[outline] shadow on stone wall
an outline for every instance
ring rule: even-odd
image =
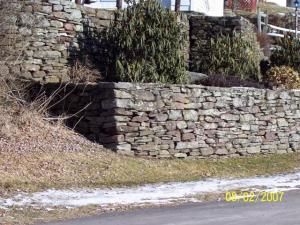
[[[90,70],[85,72],[93,75],[92,81],[108,81],[110,76],[109,75],[108,64],[109,66],[109,54],[108,56],[109,41],[106,37],[106,33],[109,28],[98,29],[93,27],[90,21],[84,21],[83,24],[83,32],[78,33],[75,39],[78,39],[71,43],[68,50],[69,52],[69,58],[68,60],[70,68],[76,68],[78,63]]]
[[[52,117],[65,118],[65,124],[72,130],[82,135],[91,141],[102,145],[105,147],[117,152],[120,144],[119,133],[121,132],[115,119],[115,116],[121,116],[127,113],[123,110],[117,109],[117,100],[116,102],[117,95],[113,87],[115,83],[81,84],[67,83],[69,84],[47,84],[41,87],[36,86],[35,93],[40,93],[44,92],[47,97],[51,96],[52,100],[49,106],[50,106],[49,111]]]

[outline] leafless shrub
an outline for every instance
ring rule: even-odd
[[[74,64],[70,69],[68,74],[72,82],[86,83],[87,82],[95,82],[100,78],[101,78],[96,70],[90,69],[91,68],[87,65],[85,65],[78,60],[74,62]]]
[[[271,55],[271,51],[270,49],[271,45],[273,42],[273,40],[265,33],[257,33],[257,41],[258,41],[260,46],[263,50],[264,55],[269,57]]]

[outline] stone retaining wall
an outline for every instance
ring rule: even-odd
[[[88,60],[92,61],[91,63],[100,74],[105,66],[103,52],[105,49],[97,35],[101,33],[104,29],[108,27],[114,17],[114,11],[95,9],[79,6],[68,0],[37,0],[33,1],[29,0],[14,0],[14,4],[17,12],[15,16],[18,22],[7,30],[11,33],[7,37],[14,40],[14,54],[9,59],[6,66],[10,68],[10,73],[15,73],[20,74],[25,79],[43,82],[57,82],[70,80],[68,72],[78,59],[82,63]],[[1,67],[1,71],[5,70]],[[7,67],[5,71],[8,71]]]
[[[69,84],[57,97],[61,99],[67,93],[63,101],[51,110],[57,114],[66,113],[74,115],[68,122],[68,125],[87,137],[100,143],[107,147],[124,154],[162,158],[168,157],[187,158],[195,158],[214,157],[293,152],[300,151],[300,90],[288,91],[277,91],[248,88],[222,88],[187,85],[134,84],[126,83],[102,83],[75,86]],[[57,85],[47,85],[48,94],[57,89]]]

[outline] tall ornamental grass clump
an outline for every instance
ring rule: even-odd
[[[156,1],[146,1],[137,4],[135,3],[123,11],[118,13],[115,20],[107,32],[107,38],[109,45],[108,51],[109,55],[109,80],[129,82],[148,82],[171,83],[182,83],[186,82],[186,65],[184,56],[184,52],[187,42],[187,35],[184,28],[184,24],[180,20],[180,14],[174,13],[164,8],[161,4]]]

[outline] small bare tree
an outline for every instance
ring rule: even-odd
[[[117,0],[116,3],[117,10],[118,9],[122,9],[122,0]]]
[[[180,11],[181,0],[176,0],[175,3],[175,11],[178,12]]]

